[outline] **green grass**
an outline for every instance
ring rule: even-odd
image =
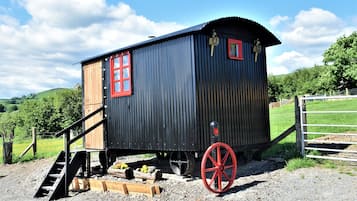
[[[297,169],[303,168],[314,167],[318,163],[314,160],[306,158],[296,158],[288,161],[286,165],[286,169],[289,171],[293,171]]]
[[[307,119],[307,124],[323,124],[356,125],[357,117],[355,113],[344,113],[340,114],[308,114]],[[307,111],[357,111],[357,99],[352,99],[348,100],[322,101],[307,102]],[[357,131],[357,128],[333,127],[309,127],[307,130],[317,132],[327,132],[338,133],[352,131]]]
[[[45,91],[41,92],[35,95],[37,96],[34,96],[38,99],[52,97],[57,97],[57,93],[58,94],[64,91],[69,91],[72,89],[64,88],[54,88],[56,89],[52,89]]]
[[[32,140],[31,139],[19,141],[21,142],[14,141],[13,146],[13,163],[20,162],[29,161],[35,159],[47,158],[50,157],[55,156],[60,152],[58,151],[63,150],[63,139],[61,138],[56,138],[52,139],[38,139],[37,144],[37,152],[36,157],[33,157],[33,154],[32,149],[25,154],[21,159],[18,158],[20,154],[24,151],[31,142]],[[3,157],[2,159],[3,153],[2,154],[3,148],[4,147],[0,146],[0,162],[2,165],[3,161]],[[2,140],[0,140],[1,144],[2,146]]]
[[[335,168],[337,163],[325,160],[316,160],[301,158],[299,158],[299,154],[296,149],[296,133],[294,132],[286,138],[263,153],[263,159],[271,156],[275,156],[283,158],[287,161],[287,170],[293,170],[299,168],[313,166],[317,164],[323,167],[330,168]],[[278,108],[274,108],[270,110],[270,123],[271,139],[273,139],[279,135],[285,130],[295,123],[295,117],[294,104],[289,104]],[[349,111],[347,110],[357,111],[357,99],[352,99],[348,100],[320,101],[307,102],[307,111]],[[346,124],[357,125],[357,115],[352,113],[352,114],[345,113],[343,114],[308,114],[307,119],[307,123],[312,124],[336,124],[341,125]],[[357,128],[321,127],[309,127],[307,131],[323,132],[340,133],[353,131],[357,131]],[[315,135],[308,135],[309,140],[321,136]],[[322,154],[320,153],[309,153],[312,154]]]

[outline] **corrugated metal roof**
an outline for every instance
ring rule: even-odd
[[[174,32],[164,35],[157,37],[141,42],[131,45],[110,51],[96,56],[85,59],[80,63],[83,63],[103,57],[109,56],[115,53],[140,47],[156,43],[164,40],[168,40],[197,32],[204,31],[205,29],[209,29],[217,25],[225,23],[232,23],[236,24],[240,26],[249,26],[254,28],[261,33],[262,37],[260,39],[263,45],[268,46],[276,45],[281,43],[279,39],[278,39],[269,31],[264,27],[256,22],[251,20],[239,17],[224,17],[226,18],[221,18],[204,23]]]

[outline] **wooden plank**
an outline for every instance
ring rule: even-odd
[[[106,185],[104,181],[100,180],[93,179],[89,179],[89,185],[91,190],[104,192],[107,191]]]
[[[105,181],[105,185],[106,185],[108,191],[114,192],[118,192],[123,194],[128,195],[129,193],[127,186],[125,183],[121,183],[110,181]]]
[[[104,144],[103,129],[103,125],[100,125],[88,134],[85,137],[85,147],[88,149],[104,149]],[[85,128],[89,128],[95,124],[96,123],[103,119],[103,112],[100,112],[92,117],[85,121]],[[92,113],[94,111],[102,106],[101,104],[96,104],[92,105],[84,106],[85,115]]]
[[[149,197],[153,197],[155,195],[160,195],[161,191],[160,192],[160,187],[157,185],[145,184],[139,183],[135,183],[123,182],[106,180],[90,179],[78,179],[79,184],[80,182],[84,183],[84,181],[88,181],[91,190],[104,192],[107,191],[116,192],[121,193],[126,195],[131,194],[140,193],[148,195]]]
[[[102,104],[103,97],[102,84],[102,63],[99,59],[99,61],[88,64],[83,66],[83,70],[84,92],[84,105],[98,104]]]
[[[84,103],[83,107],[84,109],[84,115],[87,115],[99,108],[103,105],[103,98],[102,75],[102,63],[100,60],[95,62],[87,64],[83,66],[83,81]],[[104,127],[101,125],[89,133],[85,138],[85,149],[97,149],[101,150],[104,149],[104,140],[103,136],[104,132]],[[88,128],[95,124],[103,118],[103,113],[101,112],[92,117],[85,121],[85,127]]]

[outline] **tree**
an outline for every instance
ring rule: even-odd
[[[59,94],[58,106],[58,110],[62,117],[61,125],[63,128],[68,126],[74,122],[82,117],[82,90],[80,86],[68,91],[64,91]]]
[[[14,137],[14,131],[16,126],[17,120],[16,122],[15,114],[9,113],[5,113],[0,116],[0,134],[3,138],[3,140],[10,141],[12,141]]]
[[[335,81],[334,85],[338,88],[352,88],[357,87],[357,32],[353,32],[350,36],[346,37],[346,36],[341,37],[324,52],[324,57],[323,61],[324,61],[326,65],[330,66],[332,71],[331,76],[334,76],[333,80]]]
[[[53,98],[44,98],[39,100],[34,99],[26,100],[20,105],[20,111],[22,127],[26,130],[29,131],[32,127],[36,127],[40,133],[47,132],[54,132],[59,131],[62,127],[60,126],[61,118],[54,104]]]
[[[5,111],[5,106],[2,104],[0,104],[0,112],[5,112],[6,110]]]
[[[277,102],[281,97],[283,91],[283,87],[281,82],[281,78],[279,76],[269,75],[268,78],[268,90],[269,102]]]

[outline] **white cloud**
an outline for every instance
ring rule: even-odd
[[[300,11],[295,17],[286,19],[285,20],[284,26],[280,26],[277,32],[280,36],[283,45],[281,49],[283,50],[272,59],[269,64],[269,72],[276,74],[283,74],[278,71],[286,72],[285,71],[291,72],[299,68],[306,67],[311,67],[322,63],[323,55],[324,51],[340,37],[343,35],[349,35],[357,29],[354,25],[349,25],[348,22],[341,19],[332,12],[318,8],[310,8],[312,9]],[[280,22],[280,17],[274,17],[270,20],[274,25],[274,20]]]
[[[274,27],[278,26],[281,22],[287,21],[289,18],[290,17],[286,16],[277,15],[270,19],[269,24]]]
[[[166,22],[155,22],[137,14],[129,5],[122,3],[111,5],[107,4],[105,0],[65,0],[59,1],[37,0],[19,0],[21,4],[32,17],[27,23],[21,24],[15,19],[6,15],[0,15],[0,54],[2,58],[0,65],[0,98],[22,95],[56,87],[71,87],[80,81],[80,66],[72,64],[91,56],[107,51],[119,48],[139,41],[146,40],[149,35],[162,35],[183,28],[183,26],[176,23]]]
[[[279,68],[285,67],[283,68],[286,69],[290,72],[291,72],[299,68],[307,67],[311,67],[315,65],[316,64],[321,64],[322,58],[322,56],[315,56],[305,55],[302,53],[294,51],[287,51],[289,52],[284,52],[280,55],[274,58],[273,62],[277,64]],[[279,73],[282,74],[284,73]]]
[[[333,13],[319,8],[312,8],[306,11],[305,10],[301,11],[295,16],[294,20],[288,28],[281,33],[282,40],[292,46],[298,48],[302,48],[309,47],[313,46],[321,48],[327,48],[331,44],[336,41],[337,38],[345,34],[351,34],[353,28],[349,27],[339,18]]]

